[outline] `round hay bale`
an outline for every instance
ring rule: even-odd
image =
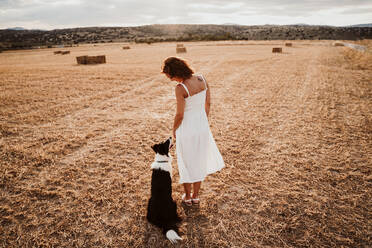
[[[186,53],[186,48],[184,47],[177,47],[176,49],[176,53]]]
[[[292,43],[285,43],[285,46],[290,47],[292,47]]]
[[[282,48],[280,47],[274,47],[276,48],[272,48],[272,53],[282,53]]]
[[[130,49],[130,47],[128,46],[123,46],[122,49],[125,50]]]

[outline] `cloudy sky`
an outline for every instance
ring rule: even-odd
[[[185,23],[190,24],[221,24],[232,23],[246,25],[281,24],[289,24],[304,23],[318,25],[330,25],[339,26],[366,23],[372,23],[372,0],[197,0],[92,0],[0,0],[0,29],[12,27],[22,27],[32,29],[52,29],[76,27],[101,26],[133,26],[151,24]]]

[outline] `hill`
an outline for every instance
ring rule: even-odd
[[[372,27],[372,23],[368,23],[370,24],[360,24],[352,25],[349,27]]]
[[[119,42],[143,42],[184,41],[228,40],[319,40],[323,39],[336,40],[347,40],[372,39],[372,27],[343,27],[321,26],[299,25],[263,25],[259,26],[225,25],[200,25],[178,24],[156,24],[151,25],[132,27],[91,27],[81,28],[59,29],[49,31],[37,30],[0,30],[0,48],[7,49],[18,49],[42,46],[67,45],[86,43]]]
[[[11,28],[6,29],[8,30],[27,30],[25,28],[21,27],[13,27]]]

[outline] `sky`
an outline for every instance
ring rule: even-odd
[[[372,0],[0,0],[0,29],[15,27],[23,27],[29,29],[41,29],[48,30],[66,28],[101,26],[135,26],[151,24],[229,24],[252,25],[277,24],[282,25],[304,23],[314,25],[323,25],[344,26],[356,24],[372,23]]]

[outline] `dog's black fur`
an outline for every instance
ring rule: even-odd
[[[177,213],[177,207],[176,203],[172,198],[172,187],[171,176],[169,172],[161,169],[153,169],[152,175],[151,186],[151,196],[148,203],[147,216],[147,220],[151,223],[157,226],[162,229],[165,235],[169,230],[173,230],[178,233],[177,223],[181,221],[181,219]],[[151,146],[155,153],[169,157],[170,139],[162,143]]]

